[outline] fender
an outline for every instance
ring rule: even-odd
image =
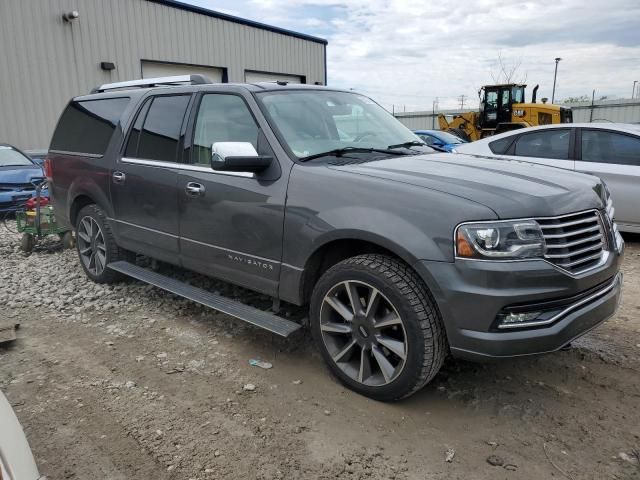
[[[72,220],[72,209],[75,202],[80,196],[86,196],[92,199],[94,203],[95,203],[106,212],[109,217],[113,216],[113,209],[108,194],[105,190],[104,185],[99,185],[92,176],[77,176],[69,186],[68,195],[69,200],[66,211],[67,217],[71,223]]]

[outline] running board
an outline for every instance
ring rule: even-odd
[[[300,324],[285,319],[272,314],[230,299],[152,271],[146,269],[125,261],[117,261],[108,264],[108,268],[190,300],[267,330],[283,337],[287,337],[292,333],[301,328]]]

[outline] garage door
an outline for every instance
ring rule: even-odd
[[[213,82],[222,82],[223,76],[223,69],[219,68],[211,67],[194,66],[186,64],[181,64],[157,62],[145,61],[141,61],[142,69],[142,74],[143,78],[152,78],[170,76],[197,74],[201,74],[206,76]]]
[[[266,82],[283,81],[296,84],[304,83],[301,76],[285,74],[271,73],[267,73],[245,70],[245,82],[250,83]]]

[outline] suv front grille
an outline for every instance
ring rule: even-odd
[[[546,242],[547,250],[545,257],[548,261],[571,273],[576,274],[589,270],[599,264],[607,248],[607,238],[600,214],[594,210],[551,218],[536,219],[542,230],[543,236]]]

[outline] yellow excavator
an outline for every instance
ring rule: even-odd
[[[531,103],[525,103],[525,94],[526,84],[501,84],[482,86],[478,93],[480,98],[480,108],[478,112],[468,112],[453,116],[449,122],[444,114],[439,114],[438,121],[440,129],[451,133],[467,141],[474,141],[495,134],[515,129],[541,125],[572,122],[572,112],[570,108],[546,103],[546,99],[542,99],[542,103],[536,103],[537,85],[533,88]]]

